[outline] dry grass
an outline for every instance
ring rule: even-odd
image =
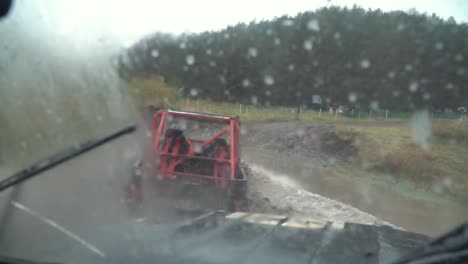
[[[350,134],[349,129],[354,130],[357,134],[353,143],[358,149],[359,168],[369,171],[383,172],[392,175],[395,180],[410,181],[419,189],[424,189],[428,191],[443,192],[459,200],[468,201],[468,167],[465,163],[468,159],[468,141],[466,141],[466,127],[458,125],[455,121],[438,121],[434,123],[430,150],[425,150],[413,143],[409,128],[405,126],[391,126],[365,127],[355,126],[351,127],[341,126],[337,128],[338,133],[346,137]]]

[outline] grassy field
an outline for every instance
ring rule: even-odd
[[[338,124],[334,133],[340,138],[353,138],[353,143],[358,151],[358,164],[349,164],[337,168],[337,172],[342,175],[346,174],[392,184],[401,192],[426,198],[431,197],[428,193],[437,194],[437,200],[441,201],[448,200],[454,200],[468,203],[468,167],[465,163],[468,159],[468,122],[461,123],[454,121],[432,121],[432,133],[429,140],[429,149],[425,149],[415,143],[414,138],[409,127],[405,125],[392,125],[366,126]]]

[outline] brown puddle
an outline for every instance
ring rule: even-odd
[[[312,159],[298,158],[283,154],[248,147],[244,147],[242,159],[251,164],[257,164],[277,173],[287,175],[301,184],[303,188],[309,191],[344,203],[355,207],[360,210],[371,214],[383,220],[409,231],[435,236],[447,231],[459,224],[468,221],[468,208],[455,205],[447,205],[404,196],[398,192],[390,185],[374,184],[356,179],[348,179],[333,175]]]

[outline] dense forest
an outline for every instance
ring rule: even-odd
[[[293,17],[284,16],[268,21],[255,21],[230,26],[222,30],[174,36],[169,34],[155,33],[141,40],[120,55],[117,64],[120,77],[127,80],[138,77],[148,78],[155,75],[162,76],[166,83],[181,90],[183,94],[189,97],[267,105],[312,105],[314,95],[319,95],[323,105],[343,105],[353,108],[407,110],[424,107],[434,110],[455,109],[460,106],[468,106],[468,23],[458,23],[452,18],[445,20],[434,15],[421,14],[414,10],[407,12],[400,11],[384,12],[380,10],[366,10],[356,6],[352,8],[329,7],[299,14]]]

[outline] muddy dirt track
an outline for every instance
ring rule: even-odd
[[[409,201],[399,197],[390,190],[373,189],[373,186],[365,186],[355,183],[346,182],[321,172],[319,160],[324,158],[317,142],[329,126],[324,127],[320,124],[282,123],[266,124],[244,125],[243,159],[247,161],[252,170],[252,183],[249,192],[252,208],[261,212],[275,212],[309,216],[322,220],[360,222],[381,224],[385,222],[410,230],[431,234],[437,233],[468,217],[462,209],[429,205],[416,201]],[[143,130],[139,133],[121,138],[42,174],[20,186],[2,193],[0,197],[0,219],[2,228],[0,234],[0,253],[49,260],[48,256],[57,252],[68,252],[71,248],[81,257],[85,254],[96,255],[84,246],[76,248],[77,241],[48,224],[49,219],[86,241],[105,240],[105,236],[96,238],[95,230],[102,230],[117,226],[132,230],[135,219],[131,218],[123,200],[123,187],[128,178],[130,165],[148,149],[144,147],[149,137]],[[39,216],[13,205],[12,201],[39,214]],[[335,158],[339,161],[348,162],[345,154],[338,154]],[[301,144],[311,147],[306,150],[296,147]],[[3,169],[1,177],[5,178],[7,174]],[[278,143],[277,136],[284,140]],[[288,131],[294,134],[286,136]],[[42,242],[47,236],[47,243]]]
[[[376,217],[378,222],[387,222],[407,230],[434,236],[447,231],[456,225],[468,221],[468,209],[462,206],[448,205],[411,198],[398,193],[392,186],[372,184],[364,180],[340,177],[335,174],[332,168],[328,168],[326,164],[335,163],[353,163],[357,150],[347,142],[340,141],[328,142],[330,138],[328,132],[334,130],[334,124],[303,122],[275,122],[269,123],[245,124],[243,128],[244,134],[243,141],[243,158],[248,161],[254,170],[269,177],[285,179],[292,183],[299,189],[344,203]],[[363,122],[352,125],[368,126],[404,126],[404,122]],[[366,222],[369,218],[358,216],[347,221]],[[294,206],[295,202],[283,202],[283,207]]]

